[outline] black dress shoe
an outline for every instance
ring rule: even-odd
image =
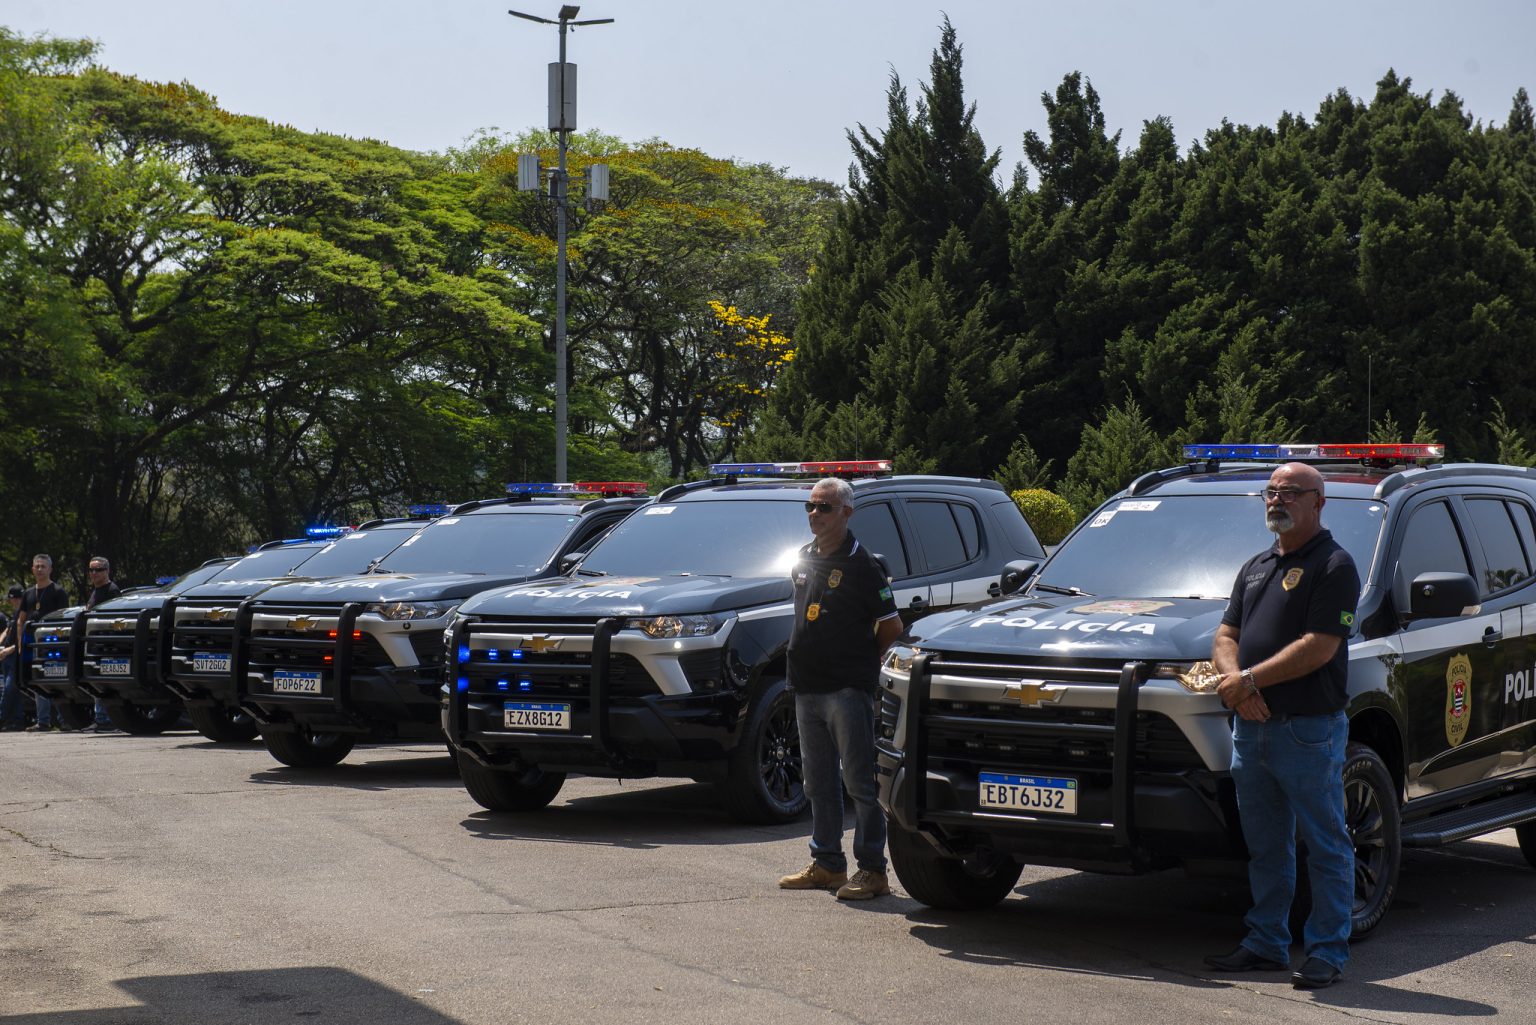
[[[1229,953],[1204,957],[1204,963],[1208,966],[1222,972],[1281,971],[1289,968],[1288,964],[1263,957],[1241,945]]]
[[[1340,969],[1317,957],[1308,957],[1300,970],[1292,973],[1292,984],[1295,989],[1319,989],[1328,987],[1340,979],[1342,974]]]

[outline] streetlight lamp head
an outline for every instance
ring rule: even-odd
[[[579,13],[580,6],[567,4],[562,6],[558,16],[560,20],[566,21],[575,19]]]

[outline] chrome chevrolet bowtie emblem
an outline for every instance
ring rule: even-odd
[[[562,638],[551,638],[549,635],[529,635],[523,639],[520,648],[524,650],[528,650],[538,654],[558,648],[562,642]]]
[[[206,618],[211,622],[221,622],[228,618],[233,614],[233,610],[222,607],[215,607],[207,611]]]
[[[1065,692],[1065,688],[1039,683],[1024,683],[1017,686],[1007,686],[1004,691],[1004,699],[1016,700],[1024,707],[1033,707],[1043,704],[1050,704],[1058,702]]]
[[[311,630],[316,627],[317,621],[310,617],[301,615],[288,620],[287,625],[288,629],[302,632]]]

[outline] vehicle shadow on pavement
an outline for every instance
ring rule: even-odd
[[[403,789],[462,788],[455,764],[446,754],[427,754],[411,757],[392,757],[368,760],[368,750],[352,752],[346,761],[333,767],[301,769],[275,764],[270,768],[251,773],[249,781],[257,784],[343,788],[374,792]]]
[[[483,811],[463,820],[462,826],[477,838],[575,844],[648,850],[675,845],[707,845],[754,844],[809,836],[809,816],[783,825],[750,825],[734,820],[721,809],[715,789],[708,784],[682,783],[672,786],[658,786],[558,800],[542,811],[526,813],[500,813]]]
[[[333,1025],[462,1025],[462,1020],[447,1016],[422,1003],[432,999],[430,992],[410,996],[344,969],[329,967],[299,967],[278,969],[143,977],[120,980],[114,983],[138,1003],[137,1007],[0,1014],[0,1025],[118,1025],[124,1021],[183,1022],[205,1025],[268,1025],[275,1020],[311,1020]]]
[[[1250,900],[1242,880],[1193,879],[1171,872],[1136,878],[1073,873],[1022,883],[1008,899],[994,908],[977,912],[941,911],[920,906],[909,915],[911,935],[957,959],[971,963],[1148,978],[1193,987],[1274,986],[1299,998],[1343,1009],[1456,1016],[1492,1016],[1502,1011],[1487,1003],[1423,990],[1405,977],[1441,968],[1503,944],[1519,945],[1514,960],[1520,964],[1534,945],[1525,911],[1536,899],[1536,877],[1517,852],[1494,844],[1462,843],[1442,852],[1406,851],[1398,897],[1384,922],[1370,938],[1353,945],[1343,981],[1330,989],[1303,994],[1292,990],[1286,973],[1213,974],[1201,961],[1205,955],[1230,950],[1243,935],[1242,917]],[[1293,949],[1293,966],[1303,960],[1299,941]]]

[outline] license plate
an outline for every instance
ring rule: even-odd
[[[1077,813],[1077,780],[1070,778],[1022,775],[983,772],[979,774],[979,803],[982,808],[1012,811],[1072,815]]]
[[[275,671],[273,681],[273,692],[286,693],[319,694],[321,690],[321,674],[316,672]]]
[[[504,707],[504,726],[509,729],[522,729],[567,731],[571,729],[571,705],[566,703],[505,702]]]
[[[193,656],[192,667],[194,672],[221,673],[229,673],[231,656],[227,653],[198,653]]]
[[[44,663],[41,667],[42,676],[46,678],[57,678],[67,676],[67,665],[60,663]]]
[[[99,661],[99,671],[101,675],[124,676],[130,675],[130,660],[123,658],[104,658]]]

